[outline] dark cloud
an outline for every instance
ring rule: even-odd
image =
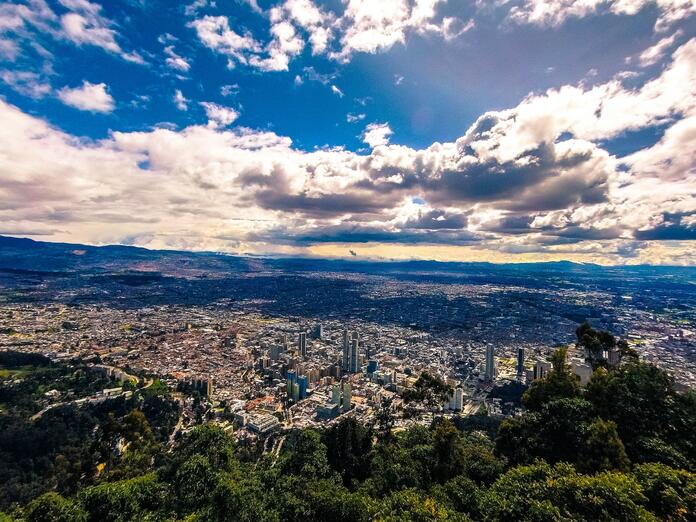
[[[639,240],[696,240],[696,223],[685,223],[683,218],[693,216],[696,212],[682,213],[672,213],[666,212],[662,214],[663,220],[661,225],[648,229],[634,231],[634,237]]]
[[[479,236],[465,230],[460,231],[438,230],[433,231],[419,230],[390,230],[385,228],[346,224],[320,227],[310,230],[298,232],[293,229],[281,228],[259,233],[251,233],[246,240],[292,244],[302,244],[306,245],[328,243],[367,243],[376,242],[380,243],[429,244],[445,244],[462,245],[474,243],[480,240]]]
[[[497,220],[490,221],[481,226],[482,230],[503,234],[510,234],[514,235],[530,233],[532,230],[530,226],[534,219],[534,215],[526,214],[515,214],[513,215],[506,215]]]
[[[462,213],[453,213],[440,210],[433,210],[426,212],[419,212],[418,216],[410,219],[400,227],[404,229],[446,230],[460,230],[466,228],[468,219],[466,215]]]

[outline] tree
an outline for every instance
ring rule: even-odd
[[[25,510],[24,517],[27,522],[82,522],[87,520],[86,514],[79,504],[65,498],[58,494],[53,492],[49,492],[32,501]]]
[[[196,427],[186,435],[177,447],[174,456],[174,465],[179,465],[193,456],[198,455],[205,457],[213,469],[221,471],[231,471],[237,464],[234,454],[235,445],[234,441],[221,427],[210,424],[206,424]]]
[[[470,519],[465,515],[457,512],[420,491],[413,489],[394,492],[382,501],[374,520],[385,522],[430,522],[443,521],[464,522]]]
[[[660,455],[649,451],[651,444],[668,445],[672,447],[664,455],[673,462],[674,458],[687,461],[692,469],[696,464],[696,443],[692,434],[696,431],[696,396],[691,393],[680,395],[674,389],[673,379],[664,371],[651,364],[639,362],[626,364],[617,369],[610,371],[599,369],[595,372],[586,387],[585,397],[592,403],[597,413],[601,418],[615,422],[619,436],[625,445],[628,456],[635,462],[644,462],[646,458],[662,460]],[[652,443],[646,445],[646,438],[652,439]]]
[[[114,482],[108,482],[86,488],[80,492],[79,499],[87,512],[89,521],[108,522],[128,522],[141,519],[149,512],[155,512],[167,505],[167,497],[168,489],[167,485],[158,481],[155,472],[140,477]]]
[[[578,469],[590,473],[612,470],[628,471],[630,464],[624,446],[618,434],[615,423],[597,418],[589,425],[578,463]]]
[[[581,396],[581,391],[578,378],[571,372],[569,367],[566,363],[567,348],[559,348],[552,356],[552,360],[553,368],[545,377],[534,380],[523,396],[523,403],[529,410],[538,411],[547,403],[553,400],[565,398],[572,398]]]
[[[603,359],[603,352],[610,350],[616,347],[616,340],[613,335],[606,331],[596,330],[588,323],[586,322],[579,326],[576,330],[577,346],[583,348],[591,361],[594,363]]]
[[[207,458],[201,455],[193,455],[180,466],[177,469],[173,482],[173,491],[179,511],[183,513],[194,511],[204,506],[218,483],[218,474],[211,465]]]
[[[441,405],[448,400],[453,392],[453,388],[439,377],[423,371],[416,381],[413,388],[407,388],[402,393],[402,397],[406,403],[413,402],[423,402],[432,408]]]
[[[326,445],[328,461],[332,468],[341,474],[344,484],[348,485],[355,479],[364,480],[369,472],[369,460],[373,435],[371,430],[357,421],[354,417],[347,417],[324,432],[323,440]]]
[[[480,520],[482,517],[481,504],[483,496],[485,490],[481,488],[474,482],[466,476],[460,475],[452,479],[441,485],[436,485],[431,488],[430,494],[438,501],[449,506],[455,511],[466,514],[474,520]]]
[[[606,472],[591,476],[578,474],[570,464],[559,464],[552,466],[546,463],[540,462],[527,466],[519,466],[510,470],[500,477],[485,494],[482,503],[485,520],[545,521],[550,520],[624,521],[626,522],[656,520],[643,506],[647,499],[641,492],[639,485],[631,475],[614,472]]]
[[[635,477],[647,499],[646,507],[663,520],[681,521],[693,520],[696,516],[696,475],[687,471],[673,469],[663,464],[655,463],[636,465],[634,472]]]
[[[289,443],[290,448],[285,454],[280,466],[284,473],[292,474],[300,476],[305,480],[316,478],[327,478],[332,475],[332,471],[328,461],[326,445],[321,441],[321,436],[317,431],[310,429],[305,429],[295,433]]]

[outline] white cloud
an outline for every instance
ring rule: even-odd
[[[173,97],[173,101],[176,107],[181,111],[188,111],[188,104],[189,100],[184,96],[181,90],[177,89]]]
[[[81,86],[73,88],[64,87],[58,91],[58,98],[65,104],[76,108],[85,111],[104,113],[109,113],[113,111],[115,107],[114,99],[107,91],[107,87],[105,83],[93,84],[85,80]]]
[[[317,6],[312,0],[287,0],[268,10],[268,17],[271,23],[268,42],[264,43],[260,35],[253,36],[249,33],[242,35],[230,28],[228,18],[221,16],[205,16],[189,23],[195,28],[202,43],[211,49],[230,58],[230,67],[238,63],[251,66],[264,71],[287,71],[291,60],[302,53],[307,39],[314,55],[325,55],[334,60],[347,61],[356,53],[374,53],[387,51],[398,43],[404,43],[409,34],[436,34],[448,41],[457,38],[475,26],[473,19],[466,22],[454,17],[443,17],[437,13],[439,5],[444,5],[446,0],[381,0],[377,2],[370,0],[346,0],[344,9],[340,16]]]
[[[365,119],[366,115],[365,113],[358,113],[356,114],[352,113],[348,113],[346,117],[346,121],[349,123],[354,123],[362,120]]]
[[[204,109],[209,120],[208,125],[213,128],[222,128],[231,125],[240,115],[238,111],[232,108],[223,106],[210,102],[201,102],[200,104]]]
[[[309,38],[312,48],[312,53],[316,55],[325,53],[332,36],[332,25],[335,19],[333,14],[324,12],[320,9],[310,0],[287,0],[283,6],[285,12],[285,16],[294,22],[309,33]]]
[[[639,64],[643,67],[651,66],[661,60],[667,52],[683,34],[683,30],[678,30],[670,36],[660,39],[657,43],[643,51],[638,58]]]
[[[393,132],[387,123],[377,124],[379,123],[371,123],[366,126],[362,136],[363,141],[372,148],[388,144],[389,139]]]
[[[249,34],[240,35],[230,28],[228,18],[223,16],[204,16],[203,18],[192,21],[189,25],[196,30],[199,39],[205,46],[221,54],[228,56],[230,66],[234,66],[235,61],[246,65],[248,62],[248,57],[250,53],[257,53],[261,51],[261,45]]]
[[[656,25],[656,30],[663,30],[670,26],[675,21],[687,18],[696,12],[696,3],[691,0],[525,0],[522,4],[513,6],[510,11],[509,18],[513,21],[519,23],[526,23],[543,26],[560,26],[570,18],[581,18],[603,12],[610,12],[617,15],[635,15],[645,7],[654,4],[660,12]]]
[[[191,66],[189,62],[183,57],[177,54],[174,50],[174,45],[169,45],[164,48],[164,52],[166,56],[165,62],[168,67],[182,72],[188,72]]]
[[[44,79],[39,74],[29,71],[20,71],[2,70],[0,73],[0,79],[16,91],[26,96],[37,99],[45,96],[51,93],[52,89],[50,83]]]
[[[342,98],[344,95],[343,91],[335,85],[331,85],[331,91],[338,96]]]
[[[392,131],[386,123],[367,125],[363,138],[372,150],[364,154],[338,149],[303,151],[293,147],[290,138],[239,127],[228,129],[238,118],[238,110],[208,102],[203,104],[210,123],[177,130],[160,128],[141,132],[114,132],[98,142],[90,142],[62,132],[0,100],[0,201],[0,219],[5,230],[42,232],[53,240],[101,243],[129,240],[143,246],[248,251],[300,247],[309,243],[364,241],[389,243],[468,244],[474,241],[486,252],[537,252],[558,255],[573,254],[618,259],[628,251],[638,259],[685,262],[690,246],[669,251],[641,243],[670,234],[688,234],[696,219],[696,195],[693,188],[696,142],[696,38],[676,49],[667,66],[637,88],[625,87],[618,78],[592,87],[568,86],[524,98],[516,107],[484,114],[455,142],[438,143],[419,149],[388,143]],[[657,124],[667,127],[663,137],[655,144],[619,160],[604,149],[604,142],[631,130],[644,129]]]
[[[280,21],[272,25],[271,30],[272,40],[266,48],[267,56],[253,55],[249,58],[249,64],[264,71],[287,71],[289,64],[291,58],[299,54],[302,50],[304,46],[304,41],[298,35],[293,25],[286,21]]]
[[[221,95],[226,97],[235,94],[239,91],[239,85],[237,84],[228,84],[220,86],[220,91]]]
[[[12,59],[16,59],[22,45],[28,48],[37,49],[38,44],[35,32],[46,34],[56,39],[66,40],[80,46],[85,45],[97,46],[108,52],[118,55],[124,60],[140,64],[146,63],[141,55],[135,51],[125,52],[117,41],[118,32],[114,29],[114,22],[102,15],[102,5],[84,0],[57,0],[67,11],[59,17],[44,0],[27,0],[14,4],[0,3],[0,35],[7,32],[14,40],[0,39],[0,52]],[[39,53],[45,55],[50,54],[43,48]]]

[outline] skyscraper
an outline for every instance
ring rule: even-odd
[[[342,369],[347,372],[349,370],[350,352],[350,348],[349,333],[347,329],[344,329],[343,336],[343,352],[342,365]]]
[[[343,384],[343,411],[346,412],[351,409],[352,397],[352,389],[350,381],[345,381]]]
[[[307,397],[308,379],[308,377],[304,375],[300,375],[297,380],[297,381],[299,388],[299,399],[303,399]]]
[[[522,376],[524,373],[525,368],[524,365],[524,348],[520,347],[519,349],[518,347],[517,360],[517,374],[518,378]]]
[[[340,405],[341,401],[341,392],[340,385],[336,383],[336,384],[333,385],[332,390],[332,400],[331,400],[333,404]]]
[[[299,332],[298,343],[298,350],[300,354],[303,358],[307,356],[307,336],[305,332],[301,332],[300,334]]]
[[[357,332],[353,332],[351,341],[350,346],[350,373],[356,373],[360,370],[359,347],[359,338]]]
[[[322,323],[317,323],[315,326],[313,334],[314,338],[317,339],[322,340],[323,338],[323,327]]]
[[[486,348],[485,380],[489,381],[493,381],[495,377],[495,367],[494,348],[492,344],[488,344]]]
[[[288,396],[292,398],[293,392],[293,386],[296,382],[296,372],[290,369],[287,373],[287,378],[286,376],[287,384],[287,388]]]

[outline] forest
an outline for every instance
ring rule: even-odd
[[[527,412],[495,423],[484,413],[464,418],[435,416],[431,425],[394,430],[392,410],[386,403],[372,425],[362,425],[349,415],[324,430],[306,429],[289,432],[279,455],[261,453],[256,447],[236,443],[234,437],[213,423],[202,423],[168,445],[167,438],[179,413],[164,385],[107,407],[56,411],[30,426],[6,391],[0,398],[0,459],[7,464],[1,471],[0,521],[31,522],[220,521],[470,521],[592,521],[596,520],[645,521],[657,520],[688,521],[696,519],[696,395],[695,391],[678,392],[667,372],[639,360],[627,349],[621,366],[606,369],[600,363],[586,386],[581,386],[568,367],[564,348],[553,355],[553,368],[545,378],[534,381],[521,397]],[[442,391],[436,379],[424,378],[415,392],[415,400]]]

